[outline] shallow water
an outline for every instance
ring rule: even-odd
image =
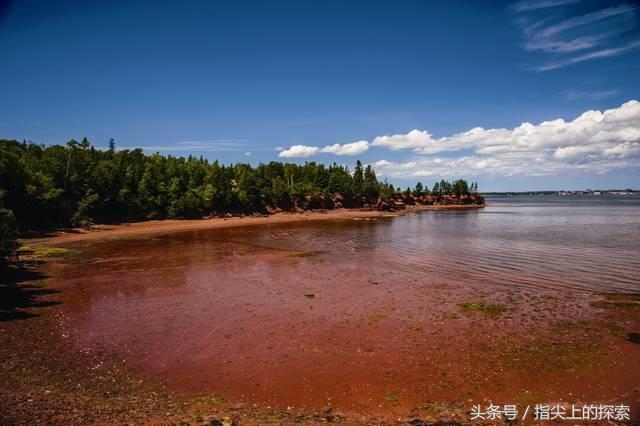
[[[622,394],[640,375],[639,369],[624,371],[626,357],[639,354],[616,355],[621,372],[607,371],[608,380],[557,376],[553,385],[502,369],[499,351],[493,350],[496,338],[519,343],[518,336],[568,318],[587,319],[591,292],[640,292],[640,197],[615,197],[522,197],[490,199],[485,209],[470,211],[425,211],[394,218],[310,222],[230,229],[195,231],[144,238],[107,241],[85,246],[73,265],[64,270],[60,284],[65,300],[61,306],[68,330],[81,348],[96,348],[125,359],[134,370],[183,393],[215,393],[231,399],[284,407],[320,408],[328,404],[352,410],[386,410],[414,406],[428,399],[510,395],[535,386],[548,391],[604,398]],[[496,320],[461,315],[458,304],[474,300],[509,305],[510,313]]]

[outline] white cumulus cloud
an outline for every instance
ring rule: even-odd
[[[319,152],[320,148],[312,146],[300,145],[294,145],[289,148],[280,151],[278,155],[279,157],[288,158],[304,158],[309,157]]]
[[[385,147],[393,151],[405,149],[426,149],[436,143],[429,132],[415,129],[406,134],[399,134],[387,136],[379,136],[375,138],[372,143],[372,146],[376,146]]]
[[[348,156],[359,155],[365,152],[369,149],[369,143],[364,140],[355,142],[341,145],[339,144],[330,145],[322,148],[321,152],[325,153],[329,153],[337,155],[346,155]]]
[[[365,152],[369,149],[369,143],[365,140],[354,142],[353,143],[328,145],[324,147],[319,147],[303,145],[294,145],[287,149],[281,150],[279,153],[279,157],[288,158],[306,158],[317,154],[324,153],[332,154],[340,156],[350,156],[359,155]]]
[[[640,102],[632,100],[616,108],[603,111],[591,110],[570,121],[559,118],[538,124],[524,123],[512,129],[485,129],[478,127],[451,136],[434,139],[427,131],[414,130],[405,135],[382,136],[374,139],[373,145],[386,147],[392,150],[409,149],[418,154],[428,154],[430,158],[418,157],[402,164],[382,160],[373,165],[389,176],[411,176],[500,174],[505,175],[546,175],[577,172],[604,173],[614,169],[640,166]],[[436,154],[464,150],[469,150],[473,154],[455,158],[432,158]]]
[[[589,150],[605,155],[605,150],[624,143],[638,142],[640,138],[640,102],[632,100],[616,108],[602,112],[593,110],[585,112],[572,121],[568,122],[561,118],[543,122],[537,125],[526,123],[512,129],[499,128],[495,129],[474,128],[468,131],[441,138],[433,138],[428,131],[413,130],[406,134],[375,137],[372,146],[382,146],[392,150],[411,149],[415,152],[429,154],[466,149],[473,149],[479,154],[498,154],[512,152],[543,152],[560,148],[590,146]]]

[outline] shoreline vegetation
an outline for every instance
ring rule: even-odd
[[[335,163],[329,166],[312,162],[303,164],[272,162],[255,166],[241,163],[228,166],[199,157],[180,157],[144,154],[141,149],[117,150],[112,139],[107,150],[96,149],[86,138],[79,142],[72,140],[65,145],[46,146],[12,140],[0,140],[0,263],[15,258],[18,236],[37,236],[68,228],[101,229],[98,225],[171,219],[231,218],[292,213],[365,210],[390,213],[418,207],[439,208],[474,208],[484,205],[484,196],[478,193],[477,183],[469,183],[462,179],[436,182],[431,189],[418,182],[414,188],[400,189],[385,181],[379,181],[372,167],[357,161],[353,170]]]

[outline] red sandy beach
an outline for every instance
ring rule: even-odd
[[[348,423],[387,423],[443,420],[467,423],[472,405],[556,403],[628,403],[637,411],[640,346],[622,338],[638,327],[638,297],[548,289],[542,275],[494,270],[488,278],[470,277],[464,268],[455,267],[459,254],[434,251],[416,257],[414,242],[388,249],[386,241],[406,240],[417,232],[394,227],[421,226],[418,217],[362,211],[331,212],[188,221],[163,221],[99,227],[98,231],[59,234],[49,238],[27,241],[26,259],[47,261],[32,267],[45,272],[47,279],[24,282],[42,307],[20,309],[38,316],[2,322],[2,416],[16,422],[37,419],[56,422],[135,422],[148,423],[237,421],[243,424],[340,421]],[[438,220],[451,220],[462,212],[424,212],[417,215],[446,214]],[[61,246],[72,251],[51,254],[46,251]],[[500,280],[519,285],[495,287]],[[568,286],[570,278],[557,277]]]

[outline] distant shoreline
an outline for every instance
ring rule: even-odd
[[[599,190],[577,191],[531,191],[509,192],[486,192],[482,194],[486,197],[499,197],[522,196],[598,196],[632,196],[640,194],[640,191],[628,189],[629,190]]]
[[[340,209],[317,211],[306,211],[299,213],[282,212],[266,216],[237,216],[225,218],[182,219],[154,220],[112,225],[96,225],[91,230],[77,229],[70,231],[57,231],[50,236],[24,239],[19,241],[25,245],[30,246],[45,246],[78,242],[144,236],[189,231],[212,229],[220,229],[250,226],[301,222],[305,221],[374,219],[388,217],[402,216],[414,211],[445,210],[473,210],[482,208],[486,205],[468,204],[470,205],[408,205],[405,210],[390,212],[374,210]]]

